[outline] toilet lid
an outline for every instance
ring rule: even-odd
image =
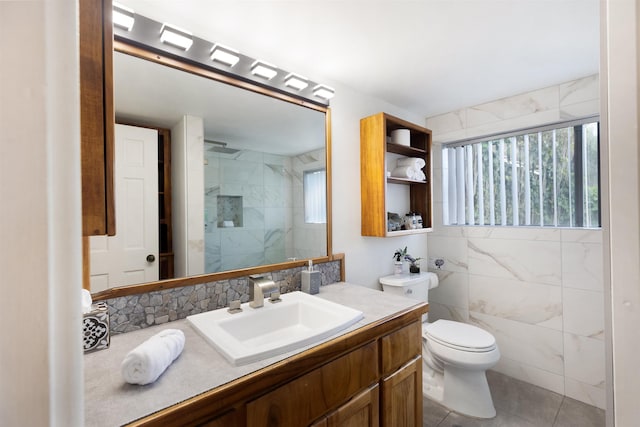
[[[425,326],[425,337],[428,339],[433,339],[441,344],[449,347],[466,351],[489,351],[495,348],[496,343],[493,335],[475,326],[459,322],[444,320],[441,319]]]

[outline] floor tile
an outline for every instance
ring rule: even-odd
[[[456,413],[452,412],[437,426],[440,427],[536,427],[536,424],[530,423],[529,421],[508,413],[498,413],[493,419],[478,419],[466,417]]]
[[[538,427],[548,427],[552,426],[563,400],[563,396],[558,394],[493,371],[488,371],[487,375],[494,403],[498,413],[507,413],[521,418]]]
[[[450,411],[446,408],[436,402],[426,398],[427,397],[423,397],[423,427],[436,427],[446,418]]]
[[[560,408],[554,427],[605,427],[605,412],[601,409],[591,406],[573,399],[565,397]]]
[[[598,408],[490,370],[487,375],[497,413],[496,417],[492,419],[478,419],[461,415],[451,411],[436,402],[423,397],[423,427],[605,427],[605,412]]]

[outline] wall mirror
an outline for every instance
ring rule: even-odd
[[[91,291],[100,295],[113,288],[174,279],[201,277],[201,282],[248,274],[275,265],[282,268],[301,264],[302,259],[330,257],[330,184],[329,111],[324,107],[312,107],[268,91],[259,92],[199,75],[190,65],[184,69],[164,65],[159,56],[140,54],[140,49],[117,43],[113,58],[114,103],[116,117],[115,170],[116,236],[91,236],[90,241]]]

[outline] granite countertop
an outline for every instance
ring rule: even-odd
[[[125,424],[208,391],[304,351],[317,345],[416,305],[418,301],[347,283],[338,283],[321,287],[318,297],[360,310],[364,313],[364,318],[354,325],[318,343],[253,363],[236,367],[231,364],[196,332],[184,319],[128,333],[112,336],[109,349],[98,351],[84,356],[85,385],[85,426],[109,426]],[[167,328],[181,329],[185,335],[185,345],[182,353],[155,383],[143,386],[127,384],[120,374],[120,364],[128,352],[153,335]]]

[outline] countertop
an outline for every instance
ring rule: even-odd
[[[321,287],[318,297],[360,310],[364,313],[364,318],[357,323],[333,336],[314,344],[257,362],[237,367],[231,364],[196,332],[184,319],[112,337],[109,349],[93,352],[84,356],[85,385],[85,426],[111,426],[125,424],[223,385],[318,345],[412,307],[419,303],[418,301],[347,283],[337,283]],[[144,386],[127,384],[122,378],[120,371],[121,362],[129,351],[159,331],[170,328],[181,329],[185,335],[185,346],[181,354],[156,382]]]

